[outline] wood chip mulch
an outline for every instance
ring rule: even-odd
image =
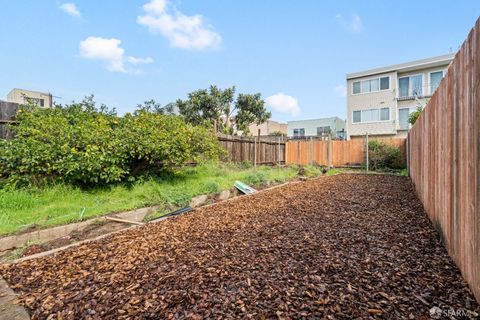
[[[421,206],[408,179],[403,177],[374,175],[338,175],[293,184],[200,209],[181,216],[114,234],[103,239],[63,251],[56,255],[0,267],[0,273],[19,295],[19,302],[28,308],[33,319],[202,319],[270,318],[289,319],[360,319],[371,318],[394,319],[430,319],[430,311],[435,307],[454,318],[473,318],[480,308],[442,244]]]

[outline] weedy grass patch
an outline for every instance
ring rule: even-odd
[[[272,183],[278,183],[293,179],[297,174],[295,167],[277,167],[259,166],[256,171],[253,167],[226,164],[210,163],[195,167],[185,167],[177,172],[157,177],[144,178],[131,184],[120,184],[91,189],[85,189],[65,184],[58,184],[44,188],[20,189],[0,189],[0,234],[3,235],[36,227],[41,228],[84,220],[114,212],[130,210],[156,204],[160,205],[159,213],[165,212],[172,208],[188,205],[192,197],[203,194],[213,194],[226,189],[231,189],[236,180],[240,180],[257,187]]]

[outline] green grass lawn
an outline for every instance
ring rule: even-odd
[[[49,188],[30,190],[14,190],[0,189],[0,236],[36,226],[42,228],[55,225],[64,224],[110,213],[124,211],[156,204],[161,206],[158,216],[175,207],[187,206],[192,197],[203,194],[213,193],[232,188],[235,180],[240,180],[253,186],[258,186],[276,182],[283,182],[294,178],[297,174],[298,167],[259,167],[256,171],[252,168],[221,164],[210,164],[201,166],[184,168],[174,175],[137,182],[131,186],[119,185],[107,188],[88,190],[66,185],[57,185]],[[312,167],[309,171],[310,176],[318,175],[320,171]]]

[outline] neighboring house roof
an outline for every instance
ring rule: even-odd
[[[452,54],[448,54],[414,61],[398,64],[377,68],[372,69],[354,73],[347,74],[347,80],[362,77],[378,74],[396,71],[405,72],[422,68],[428,68],[437,66],[441,66],[450,63],[454,59],[455,55],[453,52]]]
[[[287,124],[291,124],[304,122],[323,121],[332,121],[336,120],[345,121],[340,118],[335,116],[336,117],[321,118],[313,119],[295,120],[291,121],[287,121]]]
[[[51,95],[51,93],[47,92],[38,91],[34,90],[23,89],[19,88],[13,88],[9,93],[9,94],[15,91],[27,92],[31,93],[35,93],[45,95]]]

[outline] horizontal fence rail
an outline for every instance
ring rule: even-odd
[[[478,20],[451,65],[446,76],[408,135],[408,162],[409,172],[417,193],[432,222],[441,234],[449,253],[460,269],[464,278],[469,284],[476,297],[480,302],[480,174],[479,169],[480,145],[480,20]]]
[[[365,163],[366,153],[366,140],[361,139],[345,141],[343,140],[313,140],[301,141],[295,140],[286,142],[286,164],[295,164],[306,165],[311,164],[340,167],[349,166],[359,166]],[[400,148],[405,158],[405,139],[395,138],[391,139],[387,138],[375,138],[369,140],[377,140],[387,144],[395,146]]]
[[[218,135],[218,139],[221,146],[228,152],[225,160],[233,162],[240,162],[247,161],[258,164],[285,164],[285,143],[280,136],[274,142],[270,138],[266,139],[249,137]]]

